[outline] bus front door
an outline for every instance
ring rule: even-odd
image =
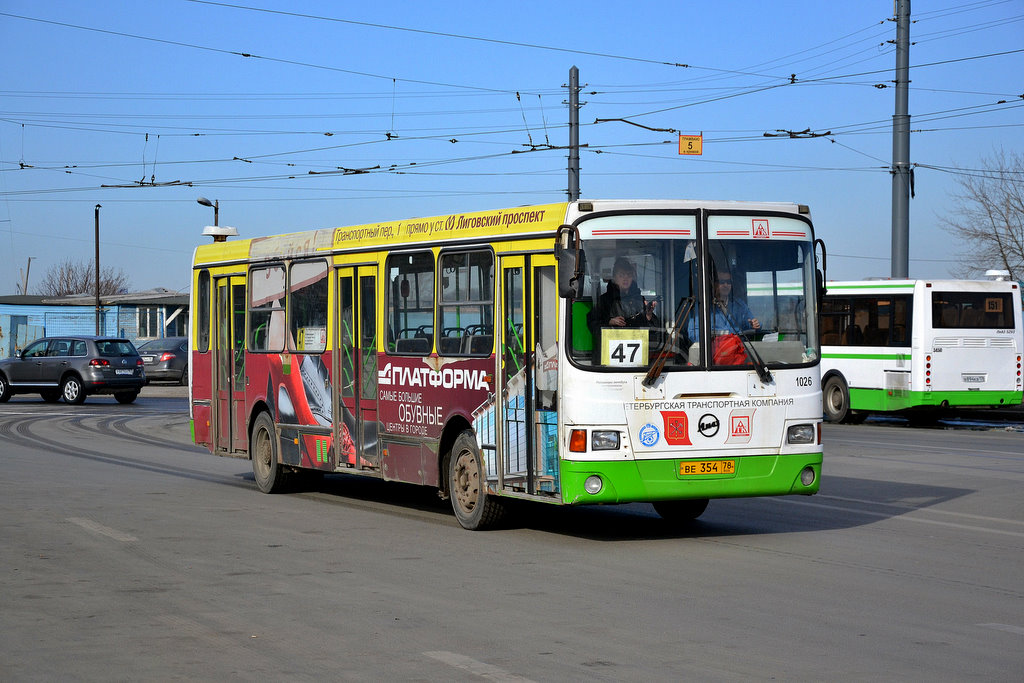
[[[503,257],[502,261],[501,296],[501,347],[499,374],[502,381],[501,394],[499,462],[488,468],[502,489],[551,496],[558,492],[556,387],[557,383],[557,352],[555,330],[558,298],[555,284],[553,259],[535,255]]]
[[[335,442],[338,446],[338,464],[343,467],[378,469],[380,464],[377,436],[377,352],[376,267],[372,266],[340,267],[338,274],[337,321],[337,349],[334,373],[337,378],[336,407],[334,414],[341,417],[335,421]]]
[[[212,367],[214,392],[216,396],[213,437],[214,451],[231,452],[244,450],[247,446],[246,416],[244,408],[245,400],[245,333],[246,295],[245,279],[242,275],[215,278],[215,360]]]

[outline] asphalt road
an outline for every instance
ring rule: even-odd
[[[502,681],[741,680],[1019,680],[1024,666],[1024,433],[1019,425],[970,429],[913,429],[894,421],[825,427],[826,457],[822,493],[813,497],[713,501],[701,521],[680,530],[664,523],[645,505],[595,508],[517,507],[512,522],[496,532],[467,532],[458,526],[447,505],[426,489],[346,476],[328,477],[318,491],[269,496],[256,492],[248,461],[214,457],[190,444],[183,388],[149,386],[130,407],[99,396],[80,406],[51,405],[27,396],[0,405],[0,680],[481,680]]]

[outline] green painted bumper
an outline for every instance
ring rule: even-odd
[[[819,490],[822,460],[822,453],[808,454],[720,457],[706,459],[735,459],[735,472],[730,474],[680,476],[680,464],[695,459],[676,459],[606,462],[561,461],[561,478],[563,502],[570,504],[622,503],[701,498],[745,497],[794,494],[812,495]],[[584,490],[584,481],[591,475],[601,476],[604,485],[601,491],[593,495]],[[816,475],[811,485],[805,486],[800,481],[800,474],[805,467],[812,467]]]

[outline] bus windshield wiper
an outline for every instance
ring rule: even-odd
[[[667,361],[668,355],[665,351],[674,348],[677,339],[680,331],[686,323],[694,306],[694,300],[692,296],[679,299],[682,305],[668,337],[658,350],[658,356],[649,369],[642,383],[646,387],[650,388],[660,375]]]
[[[714,303],[721,311],[726,321],[737,334],[747,353],[753,360],[754,367],[761,381],[766,384],[772,382],[773,378],[769,370],[750,340],[748,340],[739,327],[729,314],[724,303],[721,299],[715,298]]]

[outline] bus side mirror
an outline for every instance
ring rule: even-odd
[[[579,297],[582,291],[586,260],[577,228],[569,225],[561,225],[558,230],[554,247],[554,254],[557,262],[558,272],[558,288],[560,297],[574,299]]]
[[[819,314],[822,306],[824,297],[827,291],[826,282],[827,254],[825,244],[823,240],[819,238],[814,241],[815,251],[815,258],[816,266],[820,263],[820,268],[816,267],[815,274],[816,278],[816,285],[817,302]],[[821,256],[819,261],[817,252],[820,245]]]

